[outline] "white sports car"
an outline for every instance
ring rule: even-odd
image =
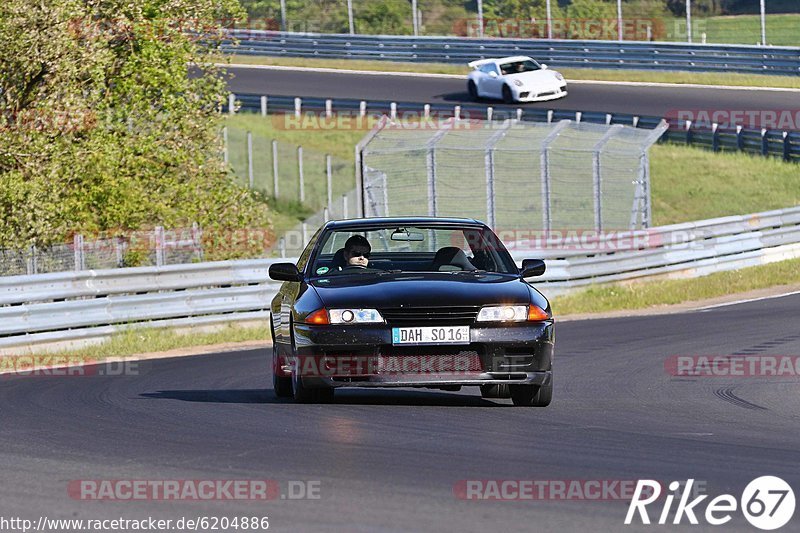
[[[527,56],[514,56],[502,58],[493,58],[474,61],[468,64],[473,70],[468,77],[468,90],[471,98],[476,99],[483,97],[501,99],[506,103],[542,101],[558,99],[567,95],[567,84],[563,76],[559,72],[548,69],[547,65],[541,64]]]

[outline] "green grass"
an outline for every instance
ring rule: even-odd
[[[662,225],[730,215],[745,214],[800,205],[800,165],[783,161],[777,158],[768,158],[740,153],[715,153],[699,148],[667,144],[660,144],[652,147],[650,152],[652,197],[654,225]]]
[[[800,283],[800,259],[793,259],[770,264],[714,274],[694,279],[654,281],[619,284],[599,285],[568,295],[554,298],[551,303],[555,316],[583,313],[596,313],[620,310],[632,310],[706,299],[775,286]]]
[[[678,71],[648,71],[596,69],[561,68],[556,64],[552,64],[569,80],[626,81],[635,82],[720,85],[793,88],[800,89],[800,76],[780,76],[728,73],[709,73]],[[470,69],[465,65],[459,65],[439,63],[408,63],[384,61],[320,59],[306,58],[284,58],[234,55],[231,59],[232,63],[244,64],[290,66],[379,71],[432,73],[462,75],[466,76]]]
[[[760,15],[738,15],[734,16],[722,16],[702,18],[696,16],[693,21],[693,42],[701,42],[702,33],[706,33],[707,43],[754,45],[761,42],[761,28]],[[800,46],[800,14],[771,14],[766,16],[766,28],[767,44],[777,46]],[[668,39],[682,42],[686,40],[685,29],[685,18],[671,20],[667,19],[667,25]],[[680,27],[682,31],[673,31]]]
[[[236,181],[243,185],[249,185],[246,136],[247,130],[252,133],[253,150],[254,188],[271,197],[274,187],[272,152],[272,140],[278,140],[279,182],[279,201],[271,199],[269,203],[274,230],[278,236],[327,204],[327,184],[325,154],[332,155],[332,181],[334,201],[355,187],[354,164],[354,147],[365,134],[367,130],[302,130],[287,128],[281,115],[265,117],[251,113],[241,113],[226,118],[225,123],[228,128],[229,160],[235,174]],[[303,168],[305,195],[305,204],[299,204],[299,175],[297,146],[303,146]]]
[[[130,329],[116,334],[100,344],[61,351],[53,355],[68,356],[70,360],[101,361],[110,358],[125,357],[147,353],[161,352],[175,349],[196,347],[227,343],[251,341],[269,341],[269,333],[268,324],[265,320],[261,326],[243,326],[230,323],[210,331],[180,331],[157,328]]]

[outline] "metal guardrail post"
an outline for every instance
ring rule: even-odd
[[[768,131],[766,128],[762,128],[761,133],[761,156],[769,156],[769,144],[767,135]]]
[[[236,97],[234,93],[230,93],[228,97],[228,113],[232,115],[235,114],[235,99]]]
[[[427,143],[426,165],[427,177],[428,212],[429,216],[437,216],[438,209],[437,208],[436,169],[436,163],[435,148],[438,141],[449,131],[449,127],[452,127],[452,120],[447,125],[435,133]]]
[[[600,157],[603,149],[608,142],[623,129],[623,125],[612,125],[609,129],[600,139],[593,148],[592,164],[593,182],[594,204],[595,231],[601,232],[603,228],[602,219],[602,171]]]
[[[226,165],[229,163],[229,158],[228,135],[228,129],[225,125],[222,130],[223,142],[223,160]]]
[[[542,218],[543,228],[545,232],[549,232],[552,228],[551,193],[551,180],[549,162],[549,155],[550,145],[558,136],[563,129],[569,126],[570,120],[562,120],[557,124],[543,140],[541,144],[540,163],[541,196],[542,208]]]
[[[82,235],[76,234],[73,239],[74,259],[74,270],[77,271],[85,270],[84,249],[84,239]]]
[[[278,144],[277,140],[272,139],[272,152],[273,174],[273,195],[275,199],[279,199],[279,177],[278,154]]]
[[[789,137],[789,132],[785,131],[782,132],[783,138],[783,158],[786,162],[791,160],[791,141]]]
[[[295,97],[294,102],[294,113],[297,118],[300,118],[302,111],[302,99],[299,97]]]
[[[720,150],[719,144],[719,123],[712,123],[712,151],[717,152]]]
[[[261,115],[265,117],[268,115],[268,97],[266,96],[261,96],[260,100],[261,106]]]
[[[736,127],[736,131],[737,139],[736,137],[737,150],[742,151],[744,150],[744,140],[742,132],[743,132],[743,128],[741,125],[737,125]]]
[[[252,191],[254,188],[254,178],[253,157],[252,134],[249,130],[246,134],[247,140],[247,153],[248,175],[248,179],[249,189]]]
[[[496,144],[504,137],[514,122],[510,120],[506,120],[500,129],[491,136],[486,142],[485,161],[486,188],[487,206],[487,222],[490,228],[495,228],[496,223],[495,190],[494,170],[495,172],[494,159],[494,153]]]
[[[327,203],[327,209],[332,209],[332,158],[330,154],[326,154],[326,187],[327,197],[326,195]]]
[[[302,146],[298,146],[297,151],[299,191],[299,200],[301,204],[305,203],[305,187],[304,183],[303,154],[303,150]]]
[[[154,231],[155,235],[156,266],[165,266],[165,257],[164,228],[161,226],[156,226]]]

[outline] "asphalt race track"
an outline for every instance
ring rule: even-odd
[[[463,79],[420,77],[409,75],[396,76],[382,75],[278,70],[236,67],[228,69],[234,76],[228,86],[235,93],[299,96],[430,103],[471,103],[466,89],[466,75]],[[635,86],[583,83],[568,85],[569,95],[563,99],[547,102],[519,104],[515,106],[582,111],[612,112],[638,114],[649,116],[664,116],[678,110],[716,110],[737,111],[760,110],[792,110],[798,107],[798,91],[764,91],[721,89]],[[502,103],[486,101],[486,105],[502,107]]]
[[[458,499],[453,490],[460,480],[634,480],[648,477],[666,482],[691,478],[704,481],[708,495],[732,494],[738,499],[747,482],[762,475],[779,475],[796,489],[800,486],[800,398],[797,377],[673,378],[665,370],[665,360],[674,354],[800,355],[799,294],[685,314],[566,322],[557,325],[555,402],[548,408],[517,408],[508,400],[482,400],[473,388],[457,393],[407,389],[339,391],[332,405],[301,405],[273,398],[266,349],[140,363],[139,375],[76,377],[0,377],[0,466],[3,472],[0,509],[1,516],[79,518],[128,517],[268,516],[271,531],[672,531],[676,526],[624,527],[626,501],[479,501]],[[319,481],[320,499],[309,500],[182,502],[148,501],[111,502],[81,501],[68,496],[68,482],[83,479],[270,479],[280,481],[284,495],[289,481]],[[738,510],[725,527],[685,526],[679,530],[754,531]],[[782,531],[798,531],[798,514]],[[650,512],[655,521],[661,506]]]

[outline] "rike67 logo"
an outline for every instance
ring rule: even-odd
[[[670,482],[668,488],[672,493],[663,498],[663,507],[661,507],[662,486],[657,480],[639,480],[625,518],[625,525],[632,524],[637,513],[642,524],[649,525],[651,521],[647,506],[659,501],[652,507],[661,508],[656,524],[666,525],[672,512],[672,505],[677,496],[678,502],[671,523],[675,525],[681,524],[684,517],[689,524],[698,525],[698,514],[710,525],[724,525],[732,520],[732,514],[739,509],[751,525],[762,530],[775,530],[784,526],[791,520],[795,509],[795,495],[790,485],[780,478],[772,476],[762,476],[751,481],[745,488],[739,500],[729,494],[718,495],[706,503],[705,511],[701,513],[702,504],[709,495],[699,495],[690,501],[694,479],[689,479],[685,484],[677,481]],[[680,495],[675,492],[684,487]]]

